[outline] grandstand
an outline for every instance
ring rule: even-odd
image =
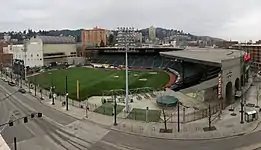
[[[177,76],[178,80],[170,86],[171,89],[176,91],[195,85],[207,80],[212,79],[217,77],[221,69],[220,67],[213,66],[197,63],[186,61],[179,61],[176,59],[165,57],[160,55],[160,51],[137,51],[133,52],[128,53],[128,64],[130,69],[163,69]],[[125,66],[125,55],[124,51],[97,51],[93,56],[91,60],[91,64],[104,64],[103,67],[108,66],[119,68]]]

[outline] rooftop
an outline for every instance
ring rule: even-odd
[[[199,63],[211,63],[216,65],[220,65],[222,60],[224,60],[233,59],[241,56],[242,51],[230,49],[223,49],[205,48],[190,48],[182,50],[178,51],[162,52],[160,54],[166,57],[170,57],[179,59],[187,61],[195,61]]]
[[[74,44],[76,43],[74,38],[72,37],[56,36],[37,36],[42,40],[43,44]]]

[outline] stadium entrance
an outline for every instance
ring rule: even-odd
[[[226,86],[226,99],[227,103],[231,103],[233,99],[233,94],[232,89],[233,91],[232,82],[228,82]]]

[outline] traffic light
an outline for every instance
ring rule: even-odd
[[[28,118],[26,117],[24,117],[24,123],[27,123],[28,122]]]
[[[34,118],[35,114],[33,112],[31,115],[31,118]]]
[[[42,113],[38,113],[38,118],[41,118],[42,117]]]
[[[13,126],[13,121],[10,121],[9,124],[9,126]]]

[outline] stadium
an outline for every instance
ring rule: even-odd
[[[180,101],[186,108],[203,109],[206,107],[198,106],[196,102],[200,98],[201,102],[213,101],[217,103],[225,101],[227,104],[231,104],[240,91],[241,86],[244,86],[248,81],[250,55],[244,52],[230,49],[196,48],[190,48],[186,49],[130,49],[128,52],[129,84],[130,103],[135,108],[144,109],[148,108],[158,110],[157,106],[162,106],[158,100],[157,91],[162,91],[167,89],[172,92],[166,96],[167,101]],[[112,49],[101,48],[103,49],[87,49],[91,55],[87,66],[75,67],[63,69],[47,71],[36,76],[31,77],[31,81],[47,89],[54,86],[54,91],[61,95],[65,93],[65,76],[68,76],[68,88],[69,98],[76,100],[83,101],[87,99],[90,104],[95,104],[95,111],[105,113],[105,110],[99,110],[98,106],[105,105],[104,100],[108,102],[114,102],[110,96],[117,95],[120,110],[116,109],[119,114],[124,107],[125,89],[125,50],[116,48]],[[80,83],[79,96],[77,96],[77,81]],[[142,101],[140,99],[151,99],[155,100],[154,102]],[[112,106],[108,112],[111,116]],[[157,112],[155,113],[158,117],[161,114]],[[176,106],[171,104],[166,104],[169,106]],[[155,106],[156,99],[158,105]],[[152,119],[154,122],[158,119]],[[174,96],[171,99],[170,95]],[[163,98],[159,98],[163,101]]]

